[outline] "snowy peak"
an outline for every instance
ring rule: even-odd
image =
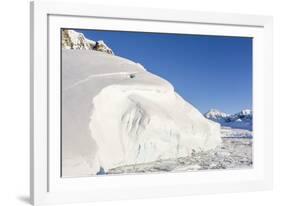
[[[228,117],[230,115],[228,114],[227,114],[216,109],[211,109],[210,111],[205,114],[205,117],[212,120],[216,121],[216,120],[218,121]]]
[[[252,110],[249,109],[246,109],[242,110],[242,111],[238,113],[238,115],[243,116],[252,116]]]
[[[111,48],[108,47],[102,40],[96,41],[91,40],[86,38],[83,33],[76,32],[75,30],[70,30],[66,29],[62,31],[62,48],[65,49],[84,50],[91,50],[100,51],[109,54],[114,55],[114,54]]]
[[[206,118],[219,123],[223,126],[227,126],[228,127],[245,129],[252,130],[252,110],[248,109],[245,109],[237,113],[233,114],[227,114],[216,109],[211,109],[210,111],[204,114],[204,115]]]
[[[243,110],[238,113],[231,115],[230,116],[231,120],[234,121],[232,120],[237,121],[244,121],[248,120],[252,121],[252,111],[248,109],[244,109],[246,110]]]

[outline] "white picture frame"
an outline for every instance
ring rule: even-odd
[[[33,1],[31,5],[31,115],[31,177],[30,188],[31,200],[34,205],[57,203],[86,202],[108,200],[176,196],[194,194],[204,194],[228,192],[240,192],[272,189],[273,179],[273,159],[272,155],[273,143],[273,87],[272,83],[273,77],[272,44],[272,17],[264,16],[203,12],[180,11],[157,9],[146,9],[119,7],[112,7],[79,3],[64,3],[44,1]],[[60,28],[95,28],[117,30],[171,32],[170,27],[173,27],[173,32],[182,33],[240,36],[253,37],[253,67],[254,133],[255,137],[254,146],[254,155],[255,161],[253,169],[239,170],[211,171],[178,173],[116,176],[103,177],[65,178],[60,178],[60,140],[57,136],[60,130],[58,111],[59,97],[59,75],[56,70],[60,65]]]

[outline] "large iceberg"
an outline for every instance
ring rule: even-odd
[[[64,177],[75,176],[88,176],[97,174],[101,169],[105,171],[119,166],[151,162],[163,159],[177,158],[190,155],[194,151],[204,151],[214,148],[221,143],[220,130],[219,124],[207,119],[193,106],[177,94],[169,82],[147,71],[139,64],[123,58],[92,50],[62,50],[62,57],[62,162],[62,173]]]

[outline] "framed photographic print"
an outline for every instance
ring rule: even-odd
[[[272,185],[272,123],[273,119],[272,72],[272,18],[265,16],[165,10],[157,9],[124,8],[70,3],[53,3],[46,1],[36,1],[31,3],[31,130],[31,198],[34,205],[44,204],[169,196],[226,192],[238,192],[270,189]]]

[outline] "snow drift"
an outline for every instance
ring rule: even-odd
[[[62,50],[62,80],[62,150],[63,176],[87,176],[97,174],[102,167],[104,171],[120,166],[157,161],[163,159],[177,158],[190,155],[192,151],[196,151],[212,149],[221,143],[220,132],[220,125],[207,119],[194,107],[179,96],[169,82],[145,70],[141,65],[120,57],[101,52],[90,50]]]

